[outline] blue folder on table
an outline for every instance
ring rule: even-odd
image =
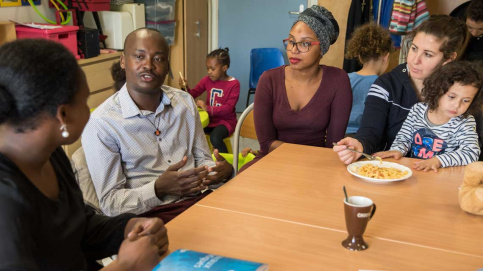
[[[170,271],[174,270],[179,271],[193,271],[198,270],[221,271],[268,271],[268,265],[266,264],[254,262],[231,258],[210,254],[194,251],[184,249],[180,249],[173,252],[160,262],[152,271]]]

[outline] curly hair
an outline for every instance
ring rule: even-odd
[[[469,6],[468,5],[466,16],[467,18],[476,22],[482,22],[483,20],[483,0],[472,0]]]
[[[120,65],[120,61],[117,61],[113,63],[110,69],[112,78],[114,81],[113,86],[116,91],[119,91],[123,86],[126,82],[126,74],[124,69],[122,69]]]
[[[408,40],[408,52],[412,42],[412,41],[417,34],[421,32],[436,37],[438,41],[441,41],[440,51],[443,52],[444,58],[446,60],[450,59],[453,53],[457,53],[457,60],[461,57],[466,48],[470,35],[467,29],[465,22],[447,15],[433,15],[412,31],[406,35],[405,40]]]
[[[66,47],[59,43],[45,39],[20,39],[0,46],[0,124],[6,123],[14,125],[16,133],[23,133],[29,130],[35,130],[46,117],[54,117],[57,113],[58,105],[71,103],[79,89],[79,84],[82,72],[75,57]]]
[[[229,48],[225,48],[223,49],[219,48],[214,50],[207,55],[207,58],[217,58],[218,60],[222,65],[222,66],[226,65],[229,69],[230,65],[230,57],[228,51],[229,53]]]
[[[382,27],[372,23],[368,23],[370,24],[365,24],[355,30],[352,36],[347,45],[347,49],[346,51],[345,58],[350,59],[358,59],[362,64],[368,61],[373,60],[377,60],[379,57],[392,52],[395,50],[391,39],[388,31]]]
[[[458,83],[464,86],[472,86],[478,89],[478,91],[468,109],[463,115],[465,117],[471,114],[475,114],[481,110],[482,102],[482,96],[481,92],[482,82],[482,78],[474,65],[466,61],[453,61],[441,67],[424,80],[424,86],[421,93],[424,102],[427,103],[430,110],[434,110],[438,108],[440,98],[447,93],[450,88],[456,83]]]

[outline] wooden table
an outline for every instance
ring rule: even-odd
[[[184,248],[269,263],[272,270],[319,270],[323,269],[344,270],[367,269],[406,270],[474,270],[483,266],[483,251],[479,246],[483,241],[483,218],[466,213],[458,207],[458,188],[462,181],[464,167],[441,169],[439,173],[413,171],[413,176],[405,181],[389,184],[371,184],[350,175],[332,150],[291,144],[284,144],[269,155],[168,224],[171,249]],[[347,236],[343,210],[343,184],[347,189],[349,194],[367,196],[377,204],[376,214],[369,223],[364,237],[369,246],[368,250],[361,252],[351,252],[342,247],[340,243]],[[401,159],[399,163],[410,167],[413,159]]]

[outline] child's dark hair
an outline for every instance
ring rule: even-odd
[[[422,93],[423,101],[428,104],[429,110],[434,110],[438,108],[439,104],[439,99],[448,92],[449,89],[456,83],[466,86],[472,86],[479,89],[467,111],[462,115],[466,117],[471,114],[475,114],[481,110],[482,100],[481,90],[482,84],[482,79],[480,74],[472,63],[465,61],[453,61],[441,67],[424,80],[424,86]]]
[[[117,92],[118,91],[123,87],[123,86],[126,82],[126,75],[125,70],[121,68],[120,63],[120,61],[118,61],[113,63],[110,69],[112,78],[114,81],[113,86]]]
[[[472,0],[468,7],[466,12],[466,16],[467,18],[476,22],[482,22],[483,20],[483,0]]]
[[[7,123],[16,127],[16,132],[22,133],[28,130],[34,130],[45,116],[56,116],[58,105],[71,103],[79,89],[79,85],[81,77],[81,70],[74,55],[62,44],[44,39],[23,39],[7,43],[0,47],[0,124]]]
[[[371,60],[376,60],[380,57],[395,50],[391,40],[389,32],[380,26],[372,23],[368,23],[363,25],[355,30],[347,45],[347,50],[345,56],[348,59],[358,59],[362,64]]]
[[[207,55],[207,58],[217,58],[219,62],[220,62],[222,66],[226,65],[229,69],[230,65],[230,57],[228,51],[229,53],[229,48],[225,48],[223,49],[219,48],[219,49],[214,50]]]
[[[436,37],[438,41],[442,42],[440,49],[444,56],[444,60],[450,59],[453,53],[457,53],[456,59],[459,59],[466,48],[470,35],[464,22],[458,19],[445,15],[433,15],[412,31],[408,33],[405,39],[409,40],[408,47],[416,35],[421,32]]]

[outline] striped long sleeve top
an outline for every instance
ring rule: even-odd
[[[410,80],[406,64],[401,64],[388,73],[381,75],[374,83],[371,87],[366,98],[364,110],[359,129],[354,137],[363,145],[364,152],[369,153],[375,153],[375,152],[389,149],[407,116],[412,106],[419,101],[416,92],[413,87]]]
[[[442,167],[466,165],[478,160],[480,149],[478,142],[478,136],[476,130],[476,123],[474,117],[470,115],[467,117],[461,116],[450,119],[447,123],[440,125],[435,125],[429,122],[427,118],[428,106],[423,103],[416,103],[411,109],[390,149],[400,151],[404,156],[410,151],[410,156],[415,158],[428,159],[436,156],[441,163]]]

